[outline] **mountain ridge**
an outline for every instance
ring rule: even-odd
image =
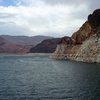
[[[32,37],[24,36],[13,36],[5,35],[1,35],[0,38],[0,53],[22,53],[20,54],[25,53],[29,53],[31,48],[35,46],[39,43],[45,39],[52,38],[54,37],[44,36],[36,36]],[[27,41],[25,40],[29,40],[29,42]],[[33,42],[36,41],[35,43]],[[30,42],[31,40],[31,44]]]
[[[53,38],[54,37],[46,36],[39,35],[35,36],[18,36],[4,35],[0,35],[2,37],[7,40],[17,44],[26,45],[34,45],[34,46],[38,44],[44,40],[47,39]]]

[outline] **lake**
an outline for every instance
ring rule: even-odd
[[[100,64],[93,64],[85,63],[63,60],[57,60],[51,59],[47,56],[49,55],[6,55],[2,54],[1,56],[0,54],[0,100],[100,100]]]

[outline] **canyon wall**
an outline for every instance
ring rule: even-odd
[[[68,59],[77,61],[88,62],[93,62],[100,63],[100,9],[98,9],[94,11],[93,14],[91,14],[89,15],[87,20],[77,32],[73,33],[74,34],[70,37],[66,39],[64,38],[61,39],[60,44],[59,42],[55,51],[52,56],[52,58],[59,59]]]

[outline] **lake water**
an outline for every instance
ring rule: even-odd
[[[38,56],[40,55],[35,56],[25,55],[18,55],[20,56],[14,55],[0,55],[0,100],[100,100],[100,64],[90,64],[70,61],[56,60],[51,59],[47,56],[42,56],[44,55]]]

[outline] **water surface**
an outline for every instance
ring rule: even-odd
[[[33,56],[27,55],[0,55],[0,100],[100,100],[100,64],[94,64],[80,63],[71,61],[55,60],[51,59],[47,56],[31,55]]]

